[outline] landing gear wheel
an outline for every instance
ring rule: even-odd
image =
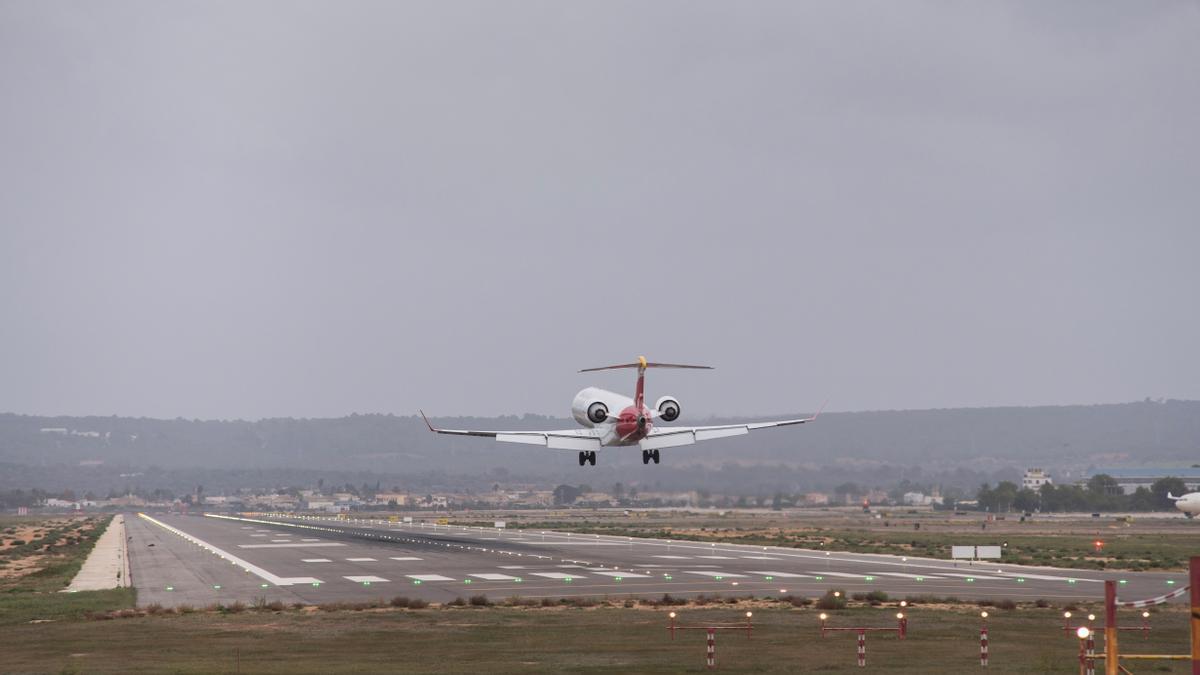
[[[587,457],[588,453],[584,451],[580,451],[578,454],[578,458],[579,466],[584,466],[587,461]]]
[[[643,464],[649,464],[651,456],[650,451],[646,450],[642,450],[642,458]]]
[[[588,454],[588,460],[592,466],[595,466],[597,457],[596,451],[590,451],[586,454]]]
[[[583,466],[589,463],[594,466],[596,463],[596,451],[580,451],[578,455],[579,466]]]
[[[657,449],[653,449],[655,450],[650,451],[652,460],[656,465],[660,463],[660,451]]]

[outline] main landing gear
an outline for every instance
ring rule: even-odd
[[[579,465],[582,466],[589,463],[594,466],[596,463],[596,451],[580,451],[578,454]]]
[[[660,464],[660,453],[658,449],[652,450],[643,450],[642,453],[643,464],[649,464],[652,459],[655,464]]]

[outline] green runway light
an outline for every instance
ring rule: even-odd
[[[815,578],[818,580],[823,580],[823,576],[819,575],[818,574]]]
[[[920,576],[918,576],[916,580],[920,582],[920,581],[924,581],[924,577]]]
[[[519,577],[515,579],[515,582],[519,583],[523,581],[523,579]]]
[[[315,588],[319,587],[321,583],[317,582],[313,582],[311,585]]]
[[[267,588],[270,586],[266,583],[264,583],[259,586],[263,588]]]
[[[716,576],[715,579],[719,581],[723,579],[723,576]]]
[[[213,585],[213,589],[215,590],[219,590],[222,588],[221,585]]]
[[[1017,578],[1018,583],[1023,583],[1026,581],[1025,578]]]
[[[472,583],[472,581],[471,579],[468,579],[464,580],[465,585],[466,584],[468,584]]]
[[[1075,579],[1071,578],[1073,579],[1068,579],[1068,583],[1071,584],[1075,584],[1077,583],[1076,579]]]
[[[413,581],[413,582],[415,585],[419,585],[423,582],[421,580],[418,579]]]
[[[966,580],[968,582],[974,582],[976,578],[972,577],[967,577]]]
[[[665,579],[670,580],[674,578],[670,575],[664,575]]]
[[[362,581],[362,585],[367,586],[368,586],[372,583],[368,581],[364,581],[363,583]]]
[[[168,591],[173,591],[174,589],[174,587],[172,586],[168,586],[164,589]]]
[[[872,581],[876,579],[875,578],[874,576],[866,576],[865,575],[864,580],[868,581]]]
[[[1128,582],[1127,580],[1123,579],[1122,579],[1117,583],[1122,584],[1127,584]]]
[[[769,576],[765,576],[765,580],[773,580],[773,578],[775,577],[767,575]]]
[[[1167,580],[1166,583],[1168,585],[1174,585],[1176,581],[1172,580]]]

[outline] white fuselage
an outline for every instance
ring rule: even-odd
[[[1200,514],[1200,492],[1194,492],[1183,495],[1175,500],[1175,506],[1190,517]]]

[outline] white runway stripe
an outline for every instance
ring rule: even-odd
[[[286,543],[284,544],[276,543],[270,544],[260,544],[238,545],[238,548],[249,549],[274,548],[301,548],[324,547],[336,547],[345,546],[345,544],[339,543]]]
[[[333,562],[329,559],[321,558],[317,558],[313,559],[302,559],[302,562],[309,563],[326,563]]]
[[[517,579],[517,577],[505,574],[491,573],[478,573],[476,574],[470,574],[469,576],[490,581],[508,581]]]
[[[526,569],[526,566],[520,565],[505,565],[501,566],[497,566],[501,569],[515,570],[522,569]]]
[[[686,573],[712,577],[715,578],[719,577],[724,578],[743,578],[747,575],[742,574],[725,572],[712,570],[685,570]]]
[[[730,556],[714,555],[699,555],[701,556],[696,556],[697,558],[719,560],[731,560],[736,558]]]
[[[927,575],[923,575],[892,572],[876,572],[875,575],[880,576],[886,576],[911,579],[940,579],[941,577],[931,574]]]
[[[690,556],[670,555],[653,555],[652,557],[663,559],[668,559],[687,560],[692,558]]]
[[[809,571],[813,574],[819,576],[828,576],[844,578],[862,579],[869,575],[827,571]]]
[[[1005,578],[1003,577],[991,576],[979,574],[956,573],[952,572],[939,571],[939,575],[954,577],[979,579],[990,580],[999,580]]]
[[[289,543],[293,540],[289,539],[272,539],[271,541],[274,543]]]
[[[781,558],[769,556],[755,555],[757,556],[741,556],[745,559],[760,560],[771,560],[776,561],[781,560]]]
[[[747,571],[747,574],[753,574],[767,576],[772,576],[778,578],[812,578],[813,575],[782,572],[772,571]]]
[[[593,573],[616,578],[652,578],[648,575],[631,572],[610,571],[596,571]]]
[[[366,576],[345,576],[344,578],[350,581],[360,583],[379,583],[388,582],[389,580],[381,577],[368,575]]]
[[[421,561],[422,559],[417,557],[405,556],[400,557],[390,557],[389,559],[397,561]]]
[[[587,578],[582,575],[576,574],[569,574],[558,572],[535,572],[534,575],[546,578],[564,580],[566,579]]]
[[[378,560],[376,558],[366,557],[358,557],[354,558],[347,558],[346,561],[353,562],[374,562]]]
[[[453,581],[456,579],[436,574],[421,574],[417,575],[405,575],[409,578],[423,582],[448,581]]]

